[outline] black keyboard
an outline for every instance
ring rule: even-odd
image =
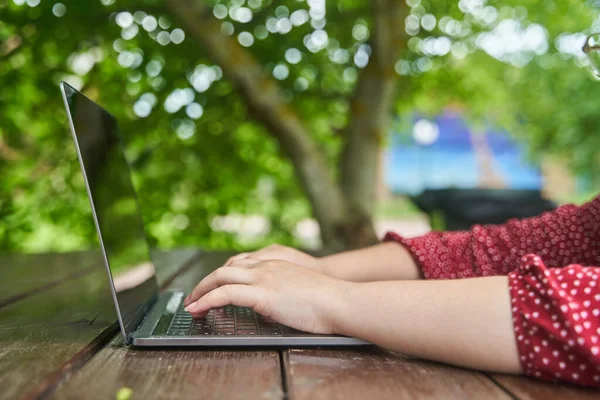
[[[175,314],[167,332],[167,336],[282,336],[282,326],[272,319],[256,313],[251,309],[247,308],[232,306],[227,306],[211,310],[204,318],[198,319],[194,319],[191,314],[186,311],[182,303]]]

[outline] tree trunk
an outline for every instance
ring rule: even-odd
[[[264,73],[263,67],[253,56],[230,37],[221,32],[219,21],[212,17],[212,10],[201,1],[181,0],[167,0],[167,6],[183,25],[190,36],[206,50],[208,56],[223,69],[224,73],[237,89],[254,115],[278,141],[282,149],[294,164],[296,174],[311,203],[314,214],[320,225],[322,242],[326,248],[334,251],[358,247],[376,240],[371,220],[368,215],[355,212],[356,208],[351,205],[349,199],[345,197],[339,185],[335,182],[320,150],[296,112],[281,100],[279,85]]]
[[[349,125],[344,133],[346,141],[341,160],[341,182],[343,191],[359,209],[362,214],[371,216],[374,211],[379,171],[379,153],[383,140],[389,129],[396,91],[397,75],[394,68],[399,54],[407,46],[403,20],[405,12],[404,1],[390,0],[373,0],[374,21],[372,47],[372,54],[368,65],[360,72],[355,93],[351,102],[351,112]]]

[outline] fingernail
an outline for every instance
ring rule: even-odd
[[[191,303],[189,306],[188,304],[185,308],[185,312],[186,311],[191,313],[193,308],[195,308],[191,306],[193,305]]]

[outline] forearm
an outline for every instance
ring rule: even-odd
[[[513,329],[507,277],[484,278],[446,281],[403,281],[348,284],[348,289],[342,296],[333,324],[337,333],[361,338],[383,347],[419,357],[477,369],[513,373],[521,372]]]
[[[361,282],[399,280],[412,280],[419,279],[420,273],[419,269],[413,260],[410,254],[404,247],[397,243],[393,242],[387,242],[363,249],[346,252],[320,258],[319,262],[324,273],[334,278],[348,281]]]

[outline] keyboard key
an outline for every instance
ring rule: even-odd
[[[166,334],[169,336],[187,336],[188,331],[170,331]]]
[[[281,335],[281,332],[279,328],[263,328],[261,325],[260,330],[260,334],[263,335],[268,336]]]
[[[257,330],[245,329],[237,329],[236,333],[239,335],[256,335],[258,334]]]
[[[281,325],[271,318],[257,314],[249,308],[245,308],[232,306],[228,306],[217,309],[210,310],[208,314],[202,319],[194,319],[191,314],[185,311],[182,304],[181,308],[176,312],[169,330],[167,336],[186,336],[190,335],[205,336],[257,336],[261,335],[268,336],[282,336]]]

